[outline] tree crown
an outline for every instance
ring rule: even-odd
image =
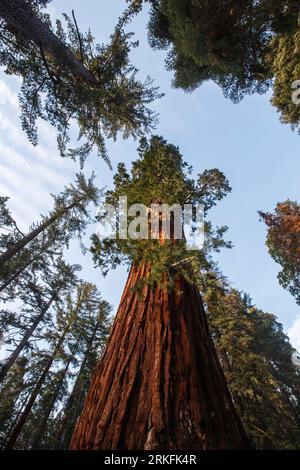
[[[105,202],[114,206],[119,218],[120,214],[118,207],[119,197],[126,196],[128,207],[137,204],[142,204],[148,208],[151,216],[151,205],[156,204],[160,205],[165,204],[171,205],[176,204],[182,207],[189,203],[195,209],[197,204],[202,204],[205,213],[228,193],[231,189],[225,176],[218,169],[206,170],[195,179],[191,178],[192,168],[184,162],[178,147],[168,143],[161,137],[153,135],[150,140],[142,139],[138,150],[139,158],[133,162],[130,174],[123,163],[119,164],[117,173],[114,177],[114,189],[106,193]],[[192,261],[203,264],[205,256],[212,250],[218,250],[223,246],[231,246],[222,239],[227,227],[221,227],[214,230],[209,222],[205,222],[206,242],[204,250],[192,253],[187,250],[184,238],[176,240],[168,239],[163,244],[149,235],[148,239],[121,239],[117,233],[116,239],[102,238],[97,233],[92,236],[92,251],[95,263],[99,266],[104,274],[122,262],[137,263],[145,263],[151,265],[153,279],[157,280],[174,269],[184,271],[185,259],[190,261],[187,265],[189,272],[194,271],[194,265],[191,270]],[[97,217],[100,222],[106,217],[106,213]]]

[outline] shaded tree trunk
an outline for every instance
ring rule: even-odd
[[[83,406],[83,402],[90,380],[90,372],[87,368],[89,358],[99,326],[97,322],[90,339],[75,382],[65,408],[63,418],[56,437],[56,444],[59,449],[67,449],[69,445],[76,422]]]
[[[33,240],[41,233],[47,229],[63,215],[76,206],[76,202],[75,202],[58,211],[48,218],[34,229],[28,234],[15,243],[13,245],[0,255],[0,265],[6,262],[19,252],[23,248],[29,243]]]
[[[42,21],[35,13],[32,9],[28,1],[22,0],[1,0],[0,5],[0,15],[5,21],[16,36],[20,35],[25,39],[31,41],[55,58],[58,64],[69,69],[73,76],[84,80],[94,86],[98,84],[97,80],[85,66],[76,57],[56,35],[52,31],[47,24]]]
[[[1,449],[5,449],[6,445],[7,442],[11,434],[11,433],[15,426],[23,410],[26,405],[28,399],[31,393],[32,388],[28,392],[20,405],[18,405],[18,409],[17,413],[9,427],[9,428],[3,441],[1,444]]]
[[[36,318],[31,325],[25,332],[22,338],[17,346],[0,370],[0,383],[4,379],[8,372],[15,362],[38,326],[45,316],[51,305],[56,296],[56,294],[51,297],[51,298],[41,312]]]
[[[52,397],[48,406],[44,411],[44,416],[40,422],[37,426],[32,440],[31,441],[31,448],[34,449],[38,448],[44,435],[45,431],[48,421],[50,415],[58,398],[64,381],[66,376],[69,369],[70,364],[73,358],[71,356],[67,362],[65,368],[61,372],[61,376],[55,389]]]
[[[85,369],[86,365],[86,361],[84,360],[81,365],[80,370],[77,377],[73,388],[69,398],[67,402],[62,421],[59,428],[55,441],[56,441],[56,447],[60,449],[67,449],[70,443],[71,438],[75,427],[76,422],[83,406],[83,402],[88,385],[88,378]]]
[[[131,269],[106,350],[95,371],[82,413],[72,438],[70,449],[136,449],[155,450],[240,449],[249,448],[249,442],[233,404],[209,331],[206,316],[198,290],[179,275],[175,280],[175,288],[169,292],[158,287],[153,291],[146,285],[142,298],[134,288],[138,280],[148,276],[150,268],[141,266]]]
[[[4,290],[22,274],[28,267],[42,255],[45,250],[51,246],[51,241],[48,241],[42,248],[37,255],[32,257],[25,265],[18,270],[0,286],[0,293]]]
[[[0,292],[2,292],[4,290],[14,281],[32,264],[33,260],[32,258],[31,260],[22,267],[14,274],[3,283],[0,287]]]
[[[33,389],[28,401],[18,421],[11,434],[5,447],[5,449],[12,449],[14,446],[18,438],[29,415],[37,397],[42,387],[51,367],[62,344],[65,338],[67,331],[64,331],[51,355],[48,358],[43,369],[42,373]]]

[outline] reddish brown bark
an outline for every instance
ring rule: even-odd
[[[209,332],[206,317],[198,290],[181,276],[177,278],[172,293],[157,287],[155,292],[148,287],[144,288],[143,299],[133,288],[138,280],[149,274],[149,268],[141,266],[131,269],[124,291],[107,348],[95,371],[82,413],[71,441],[71,449],[138,449],[153,450],[242,449],[247,448],[249,444],[240,420],[236,412]]]

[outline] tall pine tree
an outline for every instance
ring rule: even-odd
[[[57,128],[58,138],[58,145],[61,155],[79,159],[82,165],[87,155],[94,149],[109,163],[104,138],[116,138],[118,133],[122,133],[124,138],[141,136],[143,132],[151,129],[156,124],[156,114],[147,107],[150,102],[160,96],[148,78],[144,83],[136,79],[137,70],[130,62],[130,50],[138,44],[132,40],[132,33],[124,33],[124,27],[135,10],[134,5],[125,11],[119,20],[108,45],[95,44],[91,31],[85,34],[80,31],[73,12],[73,19],[65,15],[66,29],[60,20],[56,20],[56,26],[52,25],[50,16],[42,10],[48,1],[26,0],[2,0],[0,6],[0,63],[4,66],[7,74],[20,76],[22,80],[20,99],[22,126],[33,144],[37,144],[38,139],[36,123],[39,117]],[[81,145],[73,149],[69,148],[69,131],[72,120],[77,123]]]

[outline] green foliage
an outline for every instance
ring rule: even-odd
[[[92,366],[103,349],[108,332],[108,319],[111,309],[108,303],[102,300],[95,286],[78,281],[77,272],[81,267],[77,265],[71,266],[65,263],[61,254],[73,236],[80,240],[90,220],[89,203],[97,204],[101,192],[93,184],[94,177],[87,179],[79,173],[75,183],[65,188],[58,196],[54,196],[54,207],[47,217],[43,217],[41,224],[31,227],[31,231],[42,227],[42,231],[37,235],[18,253],[1,267],[1,300],[9,306],[0,310],[1,346],[5,346],[11,354],[2,363],[0,369],[0,388],[5,394],[5,400],[0,400],[0,414],[3,418],[3,426],[0,430],[1,445],[6,446],[34,393],[38,393],[17,438],[16,448],[39,448],[55,446],[57,428],[55,421],[57,412],[62,410],[76,375],[80,370],[80,361],[85,358],[86,370],[81,372],[84,378],[82,384],[80,405],[87,390]],[[3,197],[0,200],[0,212],[1,226],[0,246],[5,251],[12,249],[24,237],[7,206],[7,198]],[[77,404],[75,409],[71,408],[69,431],[73,429],[81,407]],[[46,370],[46,374],[38,390],[35,388]],[[18,364],[24,364],[24,369],[21,376]],[[51,357],[50,370],[45,369]],[[91,328],[95,330],[91,339]],[[73,292],[78,285],[76,296]]]
[[[93,219],[90,213],[90,204],[97,205],[102,194],[101,190],[97,189],[94,184],[94,175],[87,179],[82,173],[76,175],[76,181],[68,186],[58,195],[52,195],[54,202],[54,207],[47,216],[42,216],[42,221],[37,224],[32,224],[28,231],[30,235],[41,228],[40,232],[34,235],[33,239],[22,248],[14,252],[14,246],[25,238],[11,214],[6,204],[8,199],[3,197],[0,198],[0,222],[2,222],[0,240],[0,250],[2,254],[9,253],[13,254],[9,260],[2,264],[0,274],[0,290],[7,283],[5,293],[11,301],[13,297],[14,282],[17,278],[20,284],[20,275],[27,276],[29,271],[38,270],[50,258],[59,255],[69,244],[70,240],[76,238],[79,242],[83,251],[85,250],[82,240],[88,226]]]
[[[290,124],[293,130],[297,129],[300,132],[299,124],[300,120],[300,106],[295,104],[292,99],[293,83],[300,80],[300,33],[299,29],[300,23],[300,16],[299,14],[298,25],[298,29],[292,34],[284,34],[274,40],[272,51],[270,54],[270,62],[273,70],[274,78],[272,103],[280,113],[282,122]]]
[[[281,265],[282,269],[278,276],[279,283],[291,293],[295,298],[297,303],[300,305],[300,207],[298,203],[293,201],[288,200],[281,203],[278,203],[273,214],[269,213],[259,212],[261,218],[265,223],[268,229],[266,244],[270,254],[275,261]]]
[[[54,202],[54,207],[47,217],[43,217],[43,221],[48,225],[47,222],[55,219],[53,224],[47,226],[47,236],[52,240],[59,241],[67,246],[71,238],[75,236],[80,242],[89,223],[93,220],[90,214],[90,204],[97,205],[103,192],[94,185],[94,172],[88,180],[82,173],[76,174],[76,181],[67,187],[58,195],[52,195]]]
[[[160,96],[156,88],[152,87],[152,82],[148,76],[144,83],[138,80],[136,76],[138,71],[130,62],[129,56],[132,48],[137,46],[137,42],[132,41],[132,33],[125,33],[123,28],[135,12],[134,6],[125,11],[118,23],[109,44],[95,44],[93,35],[90,31],[84,34],[79,31],[74,14],[72,20],[64,14],[66,29],[58,19],[55,27],[51,23],[50,16],[37,8],[41,2],[36,2],[35,14],[47,25],[48,31],[45,38],[54,33],[61,42],[60,54],[61,62],[47,51],[47,44],[37,44],[26,39],[1,19],[0,24],[0,64],[6,67],[6,74],[20,76],[22,80],[20,99],[22,126],[32,144],[36,145],[38,141],[37,120],[41,118],[56,127],[58,135],[58,147],[61,155],[79,159],[82,165],[87,155],[95,148],[98,154],[110,163],[105,146],[105,138],[116,138],[118,133],[122,133],[124,138],[131,136],[139,137],[153,128],[156,123],[156,114],[148,108],[148,104]],[[82,64],[93,79],[94,83],[77,76],[64,64],[63,57],[71,53]],[[73,120],[77,123],[81,145],[73,149],[69,148],[69,130]],[[30,28],[36,28],[33,20]]]
[[[21,357],[15,364],[9,373],[4,384],[2,384],[0,388],[1,392],[0,399],[0,438],[2,442],[5,442],[5,438],[11,430],[12,423],[16,417],[17,412],[16,407],[16,403],[22,401],[22,397],[27,388],[24,383],[24,376],[26,372],[28,361],[27,357]]]
[[[264,312],[253,306],[249,297],[228,286],[227,282],[217,273],[211,271],[207,277],[205,287],[202,286],[211,331],[224,372],[236,406],[246,428],[248,434],[257,448],[262,449],[299,449],[300,427],[300,377],[299,372],[293,364],[291,358],[294,351],[287,336],[283,333],[282,328],[275,316]]]
[[[225,96],[237,103],[245,94],[264,93],[272,86],[274,92],[272,103],[280,112],[282,122],[291,124],[293,129],[299,128],[299,107],[292,102],[292,83],[300,78],[299,71],[299,23],[300,5],[298,0],[228,0],[224,1],[218,0],[155,0],[151,5],[149,27],[149,40],[152,47],[169,50],[165,66],[174,73],[173,85],[188,91],[192,91],[208,80],[212,80],[220,86]]]
[[[0,432],[1,446],[5,446],[42,374],[51,359],[51,366],[45,376],[31,410],[18,437],[15,447],[20,449],[41,448],[67,448],[67,441],[59,439],[59,431],[62,424],[72,433],[81,409],[89,383],[92,370],[103,351],[110,328],[111,306],[103,300],[95,285],[74,278],[71,283],[65,282],[63,289],[56,286],[56,294],[53,304],[30,339],[21,354],[0,384],[0,413],[1,419]],[[38,307],[28,293],[23,298],[24,307],[16,315],[20,323],[11,320],[4,338],[5,344],[18,344],[20,338],[38,313]],[[40,304],[49,296],[49,287],[45,283],[43,291],[35,286],[32,293],[40,292]],[[78,391],[77,399],[70,404],[69,402],[75,383]],[[66,413],[68,417],[67,422],[63,419]],[[57,277],[52,280],[59,281]]]
[[[139,158],[133,162],[130,175],[122,162],[114,178],[114,189],[106,193],[105,202],[116,208],[118,223],[120,215],[118,208],[119,197],[126,196],[128,208],[134,204],[142,204],[148,208],[150,214],[152,204],[178,204],[183,208],[184,204],[189,203],[194,207],[198,204],[203,204],[205,213],[228,193],[231,189],[224,175],[218,169],[207,170],[195,180],[190,177],[192,169],[183,160],[178,148],[157,136],[153,136],[149,141],[142,139],[138,150]],[[123,240],[118,233],[116,239],[102,238],[97,234],[92,235],[92,245],[91,249],[95,263],[100,267],[104,275],[111,269],[124,262],[139,264],[143,263],[151,265],[152,275],[148,278],[149,283],[162,282],[163,278],[168,283],[172,277],[172,271],[183,271],[187,277],[193,276],[195,260],[202,265],[209,251],[213,249],[218,250],[223,246],[231,246],[222,239],[227,227],[213,229],[210,223],[206,221],[206,244],[203,251],[192,252],[187,249],[184,240],[166,239],[162,244],[160,240],[151,238],[151,230],[149,230],[148,239],[142,239],[134,240],[129,237]],[[100,223],[107,214],[98,215]],[[133,218],[129,216],[127,221],[131,222]],[[186,258],[191,262],[186,264]]]

